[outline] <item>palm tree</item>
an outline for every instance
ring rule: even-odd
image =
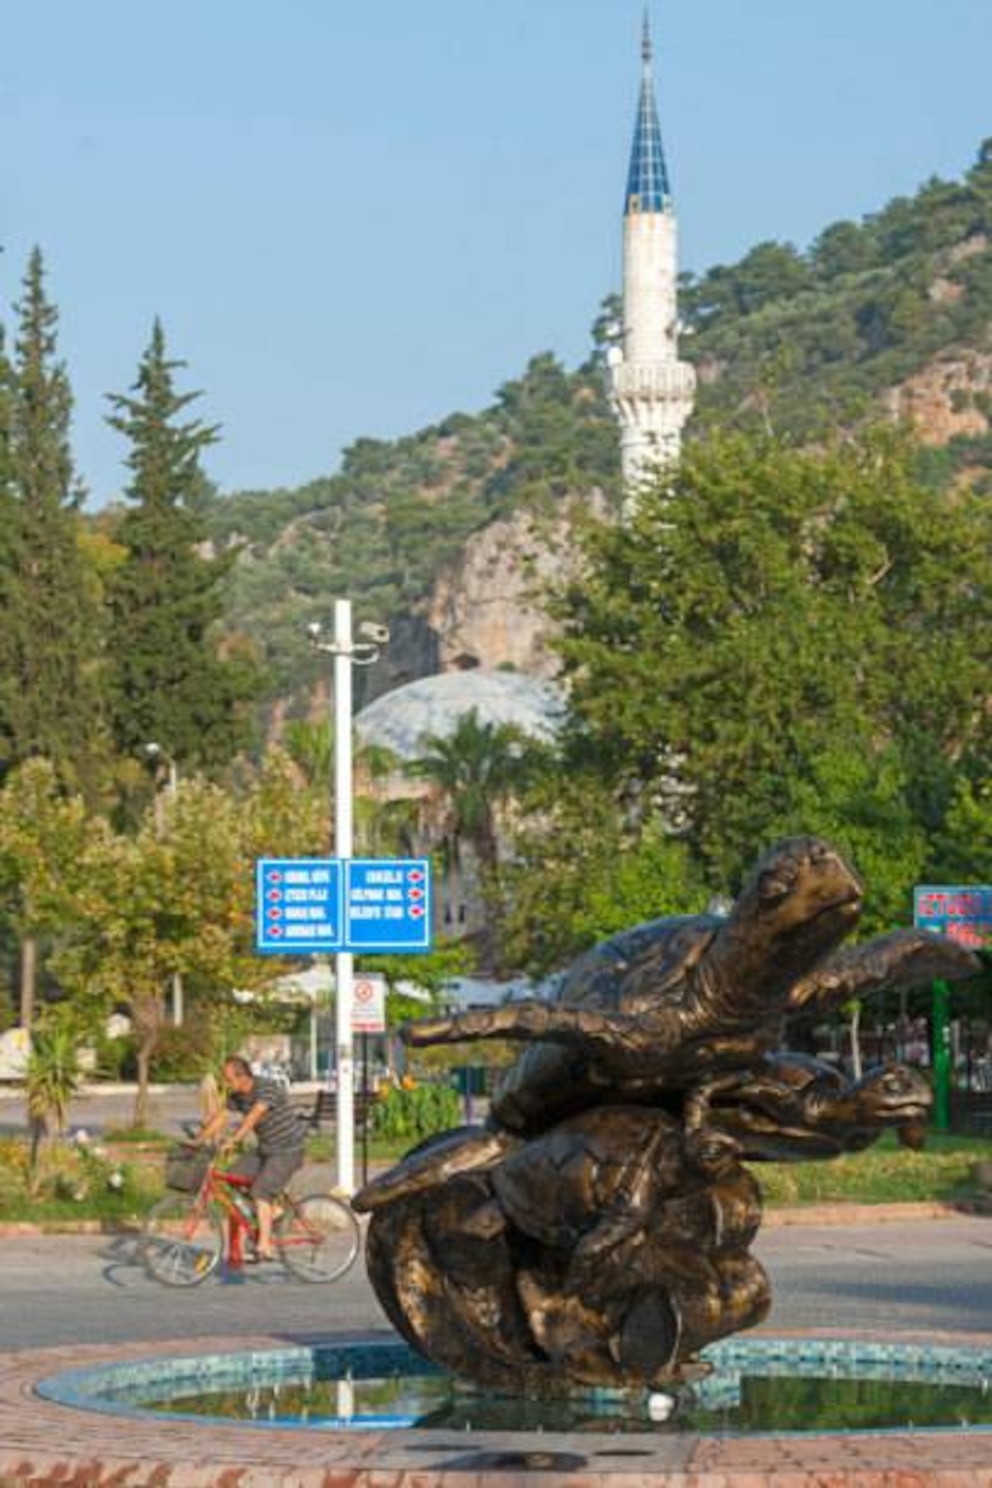
[[[495,876],[499,857],[497,821],[500,809],[520,790],[530,770],[531,750],[521,730],[513,724],[481,723],[476,707],[458,717],[454,730],[449,735],[425,735],[421,741],[421,755],[408,766],[410,774],[434,784],[445,796],[448,812],[444,830],[444,844],[449,861],[458,864],[462,842],[470,843],[477,856],[484,876]]]
[[[355,792],[353,799],[356,835],[361,850],[374,857],[392,852],[410,855],[417,821],[416,802],[391,797],[386,788],[390,779],[400,773],[400,759],[390,750],[380,745],[364,744],[354,750]],[[331,782],[334,758],[334,737],[329,721],[293,720],[284,728],[282,742],[287,752],[302,775],[307,787],[315,791],[328,790]]]
[[[434,785],[442,797],[444,813],[440,844],[447,883],[447,902],[453,916],[456,898],[466,904],[476,900],[484,915],[477,945],[479,964],[497,972],[502,963],[497,917],[500,861],[500,815],[531,779],[540,761],[540,748],[515,725],[481,722],[476,708],[461,715],[449,735],[426,735],[421,742],[421,757],[410,764],[409,773]],[[478,865],[478,891],[457,886],[462,874],[462,845],[470,847]],[[458,908],[458,919],[461,924],[465,907]]]
[[[284,748],[303,775],[308,786],[327,786],[330,781],[333,761],[333,740],[331,728],[327,721],[314,722],[296,719],[287,723],[283,731],[282,742]]]

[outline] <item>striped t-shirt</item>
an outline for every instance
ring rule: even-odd
[[[244,1093],[230,1092],[227,1102],[228,1108],[246,1115],[256,1103],[263,1102],[267,1109],[254,1129],[259,1151],[263,1156],[279,1152],[296,1152],[304,1145],[305,1135],[304,1126],[283,1087],[262,1077],[256,1077],[250,1091]]]

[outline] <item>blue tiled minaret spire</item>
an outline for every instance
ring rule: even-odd
[[[648,14],[644,15],[642,42],[642,77],[637,119],[630,160],[624,209],[625,214],[637,212],[662,212],[670,206],[670,189],[655,99],[652,66],[652,47]]]
[[[621,430],[621,449],[626,512],[633,510],[641,491],[679,458],[682,428],[692,411],[696,381],[693,366],[679,360],[677,300],[677,222],[671,197],[654,93],[651,40],[646,14],[641,46],[642,72],[637,120],[629,166],[623,216],[623,308],[622,345],[612,349],[609,371],[609,396]]]

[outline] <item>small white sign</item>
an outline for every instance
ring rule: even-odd
[[[386,978],[380,974],[359,974],[354,977],[352,1003],[352,1031],[356,1033],[383,1033],[386,1028]]]
[[[0,1035],[0,1080],[22,1080],[26,1074],[31,1050],[31,1042],[29,1032],[22,1028],[13,1028]]]

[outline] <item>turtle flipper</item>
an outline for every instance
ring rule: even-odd
[[[492,1132],[482,1128],[462,1128],[444,1134],[404,1157],[394,1168],[372,1180],[353,1196],[350,1204],[358,1213],[373,1212],[400,1198],[406,1198],[441,1186],[458,1175],[491,1167],[521,1143],[519,1139],[507,1132]]]
[[[855,998],[863,998],[882,991],[916,987],[934,980],[959,981],[977,975],[982,969],[980,960],[973,951],[953,941],[922,930],[901,929],[840,953],[818,969],[795,984],[790,995],[788,1013],[811,1010],[828,1012]]]
[[[403,1043],[415,1047],[490,1039],[536,1040],[549,1037],[553,1031],[565,1036],[578,1031],[580,1020],[591,1016],[580,1009],[570,1009],[532,999],[526,999],[504,1005],[497,1008],[471,1011],[446,1017],[420,1020],[404,1025],[400,1032]],[[603,1021],[603,1014],[592,1014],[598,1024]]]
[[[418,1021],[404,1025],[400,1032],[403,1043],[415,1047],[489,1039],[528,1041],[546,1040],[552,1042],[583,1045],[592,1049],[613,1048],[627,1041],[637,1045],[647,1039],[663,1053],[668,1043],[678,1043],[682,1024],[673,1010],[666,1026],[663,1009],[650,1020],[642,1016],[607,1012],[528,999],[514,1002],[495,1008]]]

